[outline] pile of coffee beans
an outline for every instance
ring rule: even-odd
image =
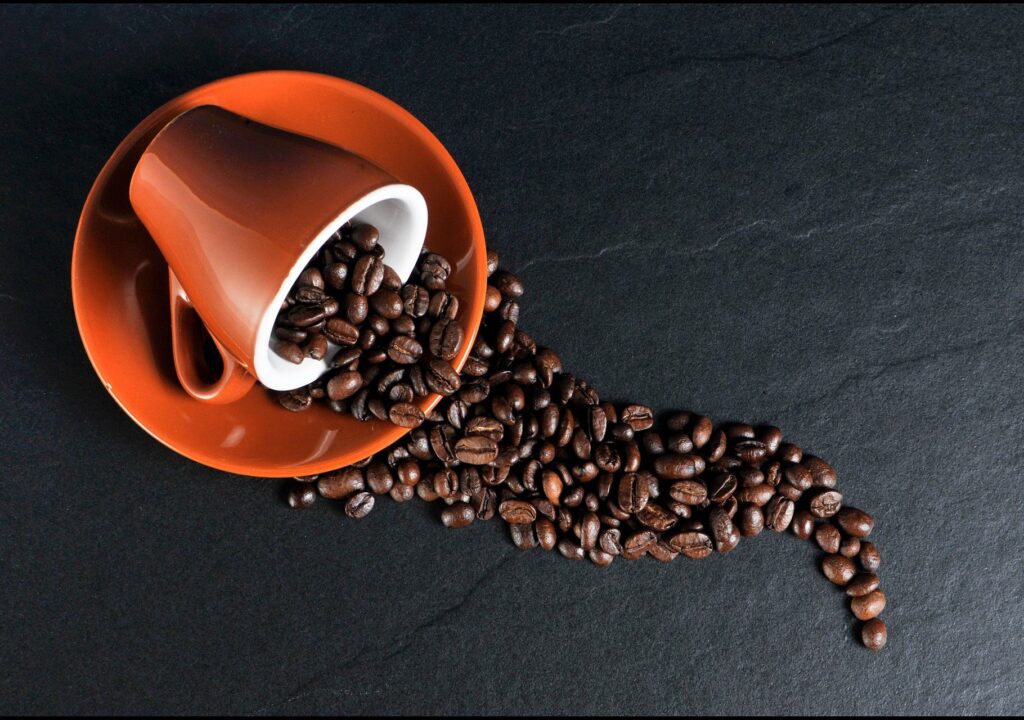
[[[459,300],[444,288],[452,266],[443,256],[423,251],[409,283],[403,284],[395,271],[386,263],[377,228],[364,224],[346,224],[335,233],[300,275],[283,304],[274,329],[274,351],[291,362],[300,363],[306,358],[327,359],[332,370],[307,387],[277,394],[282,407],[297,412],[309,408],[314,400],[322,400],[335,412],[348,414],[363,422],[372,418],[409,428],[421,425],[426,418],[417,401],[432,393],[450,396],[460,388],[460,377],[451,364],[463,343],[463,331],[457,320]]]
[[[540,346],[518,324],[523,284],[515,275],[498,269],[498,257],[489,253],[485,316],[461,377],[427,420],[388,450],[337,472],[295,479],[287,494],[293,507],[308,507],[316,495],[344,501],[347,515],[358,519],[371,512],[375,496],[387,494],[400,503],[414,497],[444,505],[439,516],[445,527],[460,528],[499,516],[508,525],[513,543],[522,550],[540,548],[605,568],[617,559],[635,560],[647,555],[665,563],[682,556],[695,560],[733,551],[744,537],[754,537],[766,529],[814,541],[826,554],[822,562],[823,574],[851,597],[851,611],[863,624],[864,645],[876,651],[886,643],[886,625],[878,617],[886,605],[877,574],[881,556],[868,538],[874,522],[866,512],[844,505],[835,470],[825,461],[784,440],[779,428],[735,423],[716,427],[707,416],[683,411],[657,418],[648,405],[604,402],[594,387],[564,370],[557,352]]]

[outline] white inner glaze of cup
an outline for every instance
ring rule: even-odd
[[[371,192],[347,208],[317,235],[298,258],[261,320],[257,334],[252,370],[260,382],[269,389],[281,391],[294,389],[309,384],[329,369],[328,362],[340,346],[330,343],[324,360],[305,359],[299,365],[289,362],[276,353],[273,348],[278,341],[273,336],[273,328],[282,303],[298,277],[319,250],[344,223],[351,221],[373,225],[380,231],[379,243],[385,251],[384,262],[394,269],[404,283],[412,272],[424,243],[428,217],[426,202],[417,189],[403,184],[392,184]]]

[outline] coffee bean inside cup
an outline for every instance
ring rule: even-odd
[[[463,330],[458,321],[459,302],[445,287],[452,268],[447,259],[424,249],[408,282],[403,284],[388,263],[375,226],[347,223],[322,247],[299,276],[280,309],[273,331],[273,349],[285,360],[297,364],[308,358],[327,361],[330,371],[306,387],[276,394],[281,406],[293,412],[306,410],[319,400],[332,410],[365,421],[373,418],[406,427],[418,427],[427,419],[418,402],[433,392],[449,397],[461,388],[460,376],[451,365],[463,344]]]

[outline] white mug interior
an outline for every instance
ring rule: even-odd
[[[426,202],[419,191],[409,185],[393,184],[378,189],[359,199],[321,230],[298,258],[261,320],[257,334],[252,371],[262,385],[272,390],[283,391],[299,388],[317,379],[329,369],[328,361],[340,347],[330,342],[328,352],[323,360],[305,359],[299,364],[291,363],[280,356],[274,349],[279,340],[273,337],[273,329],[282,303],[298,277],[315,255],[343,224],[350,221],[372,225],[379,230],[379,243],[385,251],[384,260],[398,275],[403,282],[407,281],[417,261],[425,239],[428,217]]]

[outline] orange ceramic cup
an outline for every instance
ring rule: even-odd
[[[129,186],[130,203],[166,259],[170,273],[171,335],[175,369],[182,387],[195,399],[215,403],[231,403],[246,394],[257,379],[271,390],[290,390],[310,383],[329,368],[325,360],[306,359],[296,366],[274,352],[273,326],[282,302],[302,270],[341,225],[351,220],[377,226],[387,262],[405,281],[414,267],[426,235],[427,209],[423,196],[362,157],[321,141],[265,125],[215,106],[204,105],[180,114],[158,133],[140,157]],[[203,325],[221,357],[214,371],[202,352]]]

